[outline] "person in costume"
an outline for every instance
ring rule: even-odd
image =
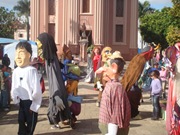
[[[94,74],[98,68],[98,62],[100,61],[101,55],[101,51],[99,47],[94,47],[93,52],[94,56],[93,57],[93,68]],[[96,91],[97,87],[97,82],[99,78],[98,77],[94,77],[94,88]]]
[[[63,64],[64,66],[62,70],[63,75],[63,79],[66,83],[64,84],[68,83],[65,81],[72,80],[76,81],[77,84],[80,78],[80,69],[78,65],[72,63],[73,59],[71,50],[70,49],[70,48],[65,45],[63,47],[63,51],[64,59]]]
[[[168,135],[179,135],[180,133],[180,92],[179,88],[180,84],[180,42],[179,42],[174,45],[166,49],[166,56],[169,60],[171,63],[170,74],[168,90],[168,96],[166,110],[166,129],[168,133]]]
[[[89,83],[93,82],[94,77],[93,66],[93,60],[92,62],[93,55],[93,51],[94,45],[91,45],[87,47],[87,52],[86,50],[87,54],[87,71],[86,72],[87,74],[85,78],[85,82]]]
[[[94,47],[93,52],[94,53],[93,60],[93,71],[95,72],[98,68],[98,63],[100,59],[101,55],[100,56],[101,52],[100,48],[96,47]]]
[[[15,60],[17,67],[13,72],[12,76],[12,80],[11,95],[13,100],[15,104],[19,104],[19,108],[18,121],[19,124],[18,135],[33,135],[36,126],[38,115],[38,109],[40,108],[42,99],[42,94],[37,69],[31,66],[30,65],[30,61],[32,54],[32,50],[31,45],[27,42],[19,42],[16,47]]]
[[[38,49],[38,56],[39,54],[41,58],[45,60],[45,68],[47,76],[49,88],[49,100],[48,113],[47,113],[49,120],[50,124],[53,124],[52,129],[55,128],[60,128],[59,123],[60,121],[69,120],[70,120],[70,126],[73,127],[73,122],[72,124],[70,109],[68,105],[67,98],[68,96],[63,79],[59,62],[58,60],[57,51],[56,45],[54,39],[50,34],[46,33],[41,33],[38,37],[37,41]]]
[[[66,89],[68,93],[68,103],[70,108],[71,114],[73,121],[74,122],[78,121],[77,120],[76,116],[80,114],[81,110],[81,103],[75,102],[77,101],[72,101],[71,98],[77,98],[78,90],[78,85],[80,77],[80,69],[78,65],[72,63],[73,57],[72,58],[72,53],[70,49],[70,48],[65,45],[63,47],[64,63],[63,61],[64,66],[63,70],[62,68],[63,78],[65,82]],[[66,125],[70,122],[68,121],[63,121],[63,124]]]
[[[109,66],[105,67],[101,67],[101,71],[104,73],[103,80],[106,80],[107,82],[103,91],[102,96],[99,113],[99,128],[102,134],[105,135],[128,135],[130,122],[131,117],[130,104],[128,99],[127,94],[119,80],[120,75],[124,67],[125,63],[125,62],[119,51],[115,51],[110,57],[108,61]]]
[[[136,102],[131,102],[131,101],[135,101],[131,99],[130,100],[131,107],[131,114],[132,118],[137,116],[139,113],[138,108],[137,108],[140,103],[140,98],[138,98],[136,96],[132,96],[131,92],[130,90],[135,83],[139,80],[140,76],[141,75],[143,70],[145,66],[146,61],[150,60],[153,56],[154,48],[150,46],[145,47],[142,51],[142,53],[135,55],[130,62],[121,80],[121,82],[124,88],[127,92],[129,98],[134,98],[135,99],[137,98],[136,104],[134,103]],[[132,109],[135,108],[137,109]],[[140,118],[139,115],[138,117]],[[135,95],[134,93],[133,95]]]
[[[96,69],[95,75],[97,82],[96,81],[97,88],[99,91],[98,98],[96,102],[96,106],[98,106],[99,108],[100,104],[101,98],[104,87],[106,83],[106,81],[102,79],[103,75],[103,71],[102,73],[101,70],[102,68],[99,67],[106,67],[108,66],[107,61],[109,56],[111,56],[111,54],[112,48],[110,47],[104,47],[101,53],[101,59],[100,57],[97,67],[97,71]]]

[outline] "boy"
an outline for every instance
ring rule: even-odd
[[[159,98],[161,94],[162,88],[161,79],[160,81],[159,76],[160,74],[158,70],[154,70],[150,75],[152,79],[151,86],[151,93],[152,99],[153,109],[152,120],[158,120],[160,115],[160,109]]]
[[[19,124],[18,135],[33,135],[34,130],[37,122],[38,112],[38,110],[40,107],[42,99],[42,94],[40,84],[40,82],[38,78],[38,74],[37,69],[31,66],[30,65],[30,61],[32,54],[32,50],[31,45],[27,42],[19,42],[16,47],[15,60],[17,67],[13,72],[12,77],[12,82],[11,95],[13,100],[15,104],[19,104],[19,109],[18,120]]]

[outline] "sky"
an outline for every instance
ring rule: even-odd
[[[172,7],[172,3],[171,0],[148,0],[146,1],[149,1],[152,8],[154,8],[160,10],[164,7],[166,6],[167,7]],[[0,0],[0,6],[7,7],[5,8],[11,9],[16,5],[18,0]],[[138,0],[142,3],[145,1],[147,0],[140,0]]]
[[[11,10],[12,8],[13,10],[13,8],[17,3],[18,0],[0,0],[0,7],[5,7]]]
[[[144,3],[144,1],[149,1],[150,5],[150,7],[154,8],[158,10],[160,10],[165,7],[172,7],[172,3],[171,0],[138,0],[142,3]]]

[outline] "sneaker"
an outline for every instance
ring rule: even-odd
[[[54,125],[50,128],[53,129],[60,129],[60,127],[57,123],[56,125]]]
[[[98,107],[100,107],[100,102],[98,100],[96,103],[97,108]]]

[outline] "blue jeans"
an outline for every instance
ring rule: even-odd
[[[159,95],[153,95],[152,97],[153,111],[153,117],[158,118],[159,118],[160,114],[160,108],[159,99]]]
[[[8,91],[6,90],[1,90],[1,100],[2,108],[7,108],[8,106]]]

